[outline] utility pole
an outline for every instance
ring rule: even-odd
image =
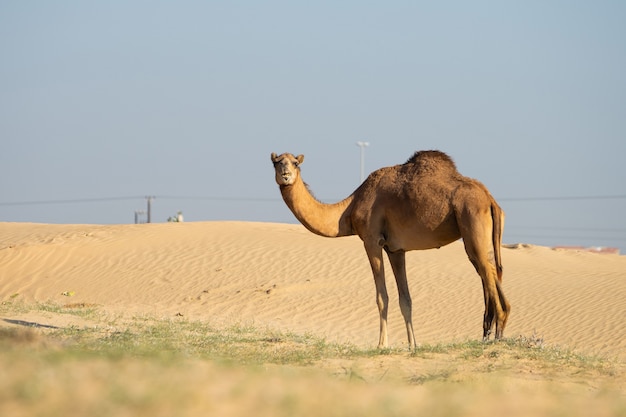
[[[365,178],[364,163],[364,152],[365,148],[369,146],[369,142],[358,141],[357,143],[356,141],[356,145],[360,147],[360,180],[361,184],[363,182]]]
[[[153,196],[146,196],[147,204],[147,223],[151,223],[151,205],[152,201],[156,198]]]

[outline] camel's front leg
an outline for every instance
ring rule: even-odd
[[[388,256],[392,267],[398,288],[400,308],[405,322],[409,347],[410,350],[415,349],[416,345],[412,322],[412,303],[407,280],[406,269],[405,252],[401,251],[393,252],[387,251]]]
[[[380,320],[380,328],[378,348],[386,348],[388,345],[387,324],[388,304],[388,295],[385,282],[384,266],[382,256],[382,248],[377,245],[367,245],[366,243],[365,247],[372,271],[376,288],[376,302],[378,307]]]

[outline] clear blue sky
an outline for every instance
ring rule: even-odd
[[[133,223],[135,210],[146,209],[145,195],[154,195],[152,221],[161,222],[181,209],[187,221],[234,220],[297,222],[280,199],[269,157],[271,152],[304,153],[303,175],[318,198],[330,202],[348,196],[359,183],[359,149],[354,142],[366,140],[365,171],[403,162],[417,149],[441,149],[453,157],[462,173],[485,182],[508,214],[504,241],[552,245],[596,245],[626,247],[626,1],[443,1],[439,2],[303,1],[0,1],[0,221],[60,223]],[[531,197],[575,197],[618,196],[610,199],[516,200]]]

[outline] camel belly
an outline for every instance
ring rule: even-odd
[[[399,250],[409,251],[414,250],[423,250],[437,248],[447,245],[457,240],[461,237],[457,225],[450,225],[444,226],[434,230],[430,230],[424,227],[411,227],[400,230],[389,230],[386,234],[384,246],[393,252]]]

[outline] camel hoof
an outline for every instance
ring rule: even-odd
[[[492,333],[491,330],[487,330],[489,331],[485,331],[483,337],[483,342],[484,342],[488,341],[491,334]]]

